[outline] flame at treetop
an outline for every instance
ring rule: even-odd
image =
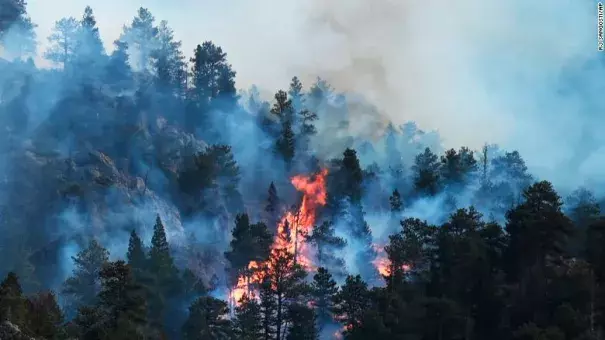
[[[277,227],[277,234],[272,244],[270,257],[276,257],[279,250],[285,250],[294,256],[294,261],[301,265],[307,270],[311,270],[315,268],[313,264],[311,250],[305,241],[305,236],[310,234],[316,221],[316,213],[318,208],[325,205],[327,197],[326,183],[327,169],[324,169],[314,176],[297,175],[291,178],[291,183],[303,196],[300,206],[296,211],[288,211],[281,219]],[[254,292],[250,291],[250,284],[259,283],[264,279],[263,272],[257,269],[264,268],[271,270],[271,259],[262,263],[251,261],[248,266],[248,273],[239,277],[236,286],[232,288],[229,298],[231,305],[237,305],[245,293],[254,297]]]
[[[390,276],[391,272],[391,262],[388,257],[384,249],[384,246],[372,245],[377,254],[373,264],[378,271],[382,276]],[[405,264],[400,267],[405,273],[411,269],[411,266]]]

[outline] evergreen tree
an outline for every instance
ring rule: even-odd
[[[149,289],[153,284],[153,275],[150,273],[149,260],[146,255],[144,245],[135,230],[133,229],[130,235],[128,250],[126,256],[128,264],[136,283],[142,285],[145,289]]]
[[[288,94],[284,91],[280,90],[274,95],[275,101],[270,111],[272,114],[279,118],[282,124],[288,123],[291,128],[294,123],[293,119],[294,117],[294,108],[292,102],[292,100],[288,98]]]
[[[350,329],[358,327],[361,325],[361,321],[366,310],[370,305],[370,295],[366,283],[362,281],[361,276],[357,275],[358,276],[348,276],[344,284],[336,295],[335,298],[335,302],[334,313],[337,319],[344,325],[346,329]]]
[[[0,284],[0,322],[9,321],[18,326],[25,326],[27,314],[26,307],[26,301],[23,296],[21,287],[18,278],[14,272],[9,272],[5,279]]]
[[[222,105],[236,99],[236,92],[234,79],[235,75],[231,65],[227,61],[226,54],[221,47],[217,46],[210,41],[206,41],[202,45],[198,45],[194,51],[194,57],[190,60],[192,64],[190,75],[193,88],[191,94],[191,99],[199,109],[191,114],[198,116],[190,117],[190,122],[197,125],[201,123],[205,123],[200,115],[205,114],[210,105],[213,100],[218,99]]]
[[[312,294],[317,317],[319,323],[324,324],[332,321],[332,312],[334,309],[334,303],[335,297],[338,292],[338,288],[336,283],[327,269],[320,266],[313,278],[312,289]]]
[[[510,236],[509,251],[509,258],[520,272],[515,272],[518,274],[537,264],[543,267],[549,259],[554,259],[563,254],[568,237],[571,231],[571,221],[561,212],[562,201],[549,182],[543,181],[530,186],[524,193],[525,202],[521,204],[507,213],[506,230]]]
[[[63,327],[64,319],[63,313],[58,304],[55,295],[51,292],[46,292],[44,293],[38,293],[32,296],[27,299],[27,324],[26,328],[30,334],[46,339],[57,339],[64,338],[66,334]]]
[[[114,43],[115,49],[112,53],[104,70],[105,74],[103,78],[106,83],[109,84],[111,88],[114,92],[119,93],[131,87],[133,83],[132,78],[132,70],[129,64],[128,57],[128,44],[117,40]]]
[[[263,269],[265,294],[270,296],[269,300],[274,302],[274,309],[271,318],[273,322],[271,326],[275,333],[275,339],[280,339],[286,331],[287,311],[289,306],[299,301],[301,297],[305,294],[307,290],[304,281],[306,274],[300,265],[295,262],[294,256],[286,249],[279,248],[274,250],[266,265]],[[260,306],[263,307],[263,301]]]
[[[181,50],[182,41],[176,41],[174,37],[174,32],[168,25],[166,21],[161,21],[158,27],[158,47],[154,54],[154,65],[156,81],[158,88],[163,91],[167,91],[172,94],[182,96],[186,85],[185,58]]]
[[[313,227],[312,234],[307,237],[307,241],[315,246],[317,250],[317,257],[318,265],[323,266],[327,265],[336,266],[343,265],[342,261],[334,253],[343,249],[346,245],[346,241],[342,238],[335,235],[334,227],[332,222],[325,221],[321,224]]]
[[[89,242],[86,249],[79,252],[76,256],[71,258],[74,262],[74,269],[72,275],[65,281],[62,293],[69,301],[73,307],[79,307],[93,304],[96,300],[97,295],[101,288],[101,284],[99,276],[100,271],[104,265],[108,262],[109,256],[109,252],[94,239]]]
[[[478,169],[477,162],[474,157],[473,152],[464,146],[458,153],[453,149],[446,151],[445,155],[441,157],[441,177],[446,184],[455,186],[458,185],[463,185],[472,180]]]
[[[6,0],[1,2],[0,3],[0,39],[8,31],[10,27],[24,15],[26,14],[26,4],[25,0]]]
[[[592,192],[585,188],[580,188],[573,191],[566,200],[567,212],[570,219],[580,228],[586,228],[589,224],[600,216],[601,210],[596,198]]]
[[[301,304],[293,304],[288,307],[288,318],[289,322],[286,340],[315,340],[319,339],[319,336],[316,325],[316,317],[313,309]]]
[[[276,323],[276,310],[277,300],[273,292],[270,280],[264,280],[259,284],[260,313],[261,317],[262,333],[262,339],[267,340],[274,339],[275,330],[274,327]]]
[[[146,270],[148,266],[148,262],[147,258],[142,241],[139,237],[135,230],[133,229],[130,234],[128,250],[126,255],[128,263],[133,272]],[[136,274],[133,275],[136,277]]]
[[[133,339],[145,337],[146,311],[145,298],[140,286],[136,284],[129,266],[123,261],[117,261],[105,264],[100,273],[100,277],[102,282],[102,289],[99,295],[99,306],[104,315],[103,320],[103,326],[105,334],[105,339]]]
[[[151,295],[149,298],[149,304],[150,320],[155,327],[160,328],[166,315],[167,309],[167,300],[177,295],[180,287],[178,272],[173,260],[166,237],[165,229],[159,215],[157,216],[151,243],[151,247],[149,251],[149,268],[152,279],[152,283],[149,292]]]
[[[228,313],[228,307],[225,302],[211,297],[200,297],[193,303],[189,309],[190,313],[188,318],[183,327],[183,335],[185,340],[229,340],[232,336],[232,331],[231,322],[226,317]]]
[[[68,63],[72,61],[77,53],[78,39],[78,34],[80,26],[77,20],[72,17],[64,18],[56,22],[52,33],[48,38],[50,45],[49,49],[45,53],[44,57],[49,60],[55,63],[60,64],[66,69]]]
[[[263,332],[261,310],[259,303],[254,299],[250,298],[245,294],[241,300],[240,300],[235,312],[234,329],[235,335],[237,339],[246,340],[259,340],[263,339]]]
[[[85,71],[89,72],[92,71],[92,67],[98,66],[101,58],[105,53],[105,51],[99,32],[92,8],[88,5],[84,11],[83,17],[80,22],[76,44],[77,57],[82,65],[79,65],[89,68]],[[91,63],[85,66],[84,63]]]
[[[395,189],[389,199],[392,214],[393,213],[400,213],[403,209],[403,204],[401,196],[398,190],[396,189]]]
[[[5,0],[0,3],[0,46],[4,48],[4,53],[3,57],[7,59],[11,57],[18,59],[28,56],[35,55],[36,51],[36,34],[34,29],[38,26],[32,23],[31,19],[27,14],[25,0]]]
[[[415,162],[412,168],[414,185],[417,192],[423,194],[434,195],[438,192],[440,183],[439,168],[438,157],[428,148],[426,148],[423,153],[416,155]]]
[[[158,46],[158,29],[155,25],[155,18],[148,9],[142,7],[138,9],[137,15],[132,21],[130,26],[125,26],[122,34],[119,40],[125,43],[129,46],[129,59],[131,66],[137,70],[149,72],[153,69],[153,56]]]
[[[399,151],[398,144],[398,139],[400,135],[392,123],[389,123],[386,129],[384,138],[385,140],[385,146],[386,160],[388,165],[392,172],[396,172],[403,168],[401,151]]]
[[[267,215],[268,225],[271,230],[276,230],[278,225],[281,211],[280,210],[280,200],[277,194],[276,188],[273,182],[271,182],[268,191],[267,204],[265,208],[265,211]]]
[[[289,89],[287,94],[288,94],[292,104],[293,109],[295,112],[299,112],[304,109],[304,105],[303,86],[298,77],[293,77],[291,81]]]
[[[343,158],[340,162],[338,170],[333,173],[330,177],[334,189],[329,191],[334,193],[334,195],[338,196],[342,195],[350,199],[351,204],[357,204],[361,201],[362,195],[363,174],[357,154],[355,150],[347,148],[343,154]]]
[[[266,260],[269,256],[272,242],[272,236],[264,223],[250,224],[249,218],[247,214],[240,214],[236,216],[235,227],[232,232],[232,240],[230,244],[231,251],[225,252],[225,258],[230,262],[232,270],[231,275],[231,280],[236,280],[241,275],[251,275],[252,273],[248,271],[248,266],[251,261],[256,261],[258,262]]]
[[[283,158],[285,162],[287,167],[290,168],[295,155],[296,148],[295,143],[295,136],[290,122],[286,120],[282,125],[282,129],[281,134],[276,143],[276,150],[279,155]]]

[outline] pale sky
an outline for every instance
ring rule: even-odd
[[[562,96],[559,91],[562,72],[582,65],[596,57],[596,1],[583,0],[291,0],[30,0],[28,9],[33,21],[39,25],[38,36],[44,43],[55,20],[67,16],[81,17],[85,5],[93,7],[106,47],[119,36],[123,24],[131,22],[139,7],[147,7],[158,20],[167,20],[188,57],[196,44],[210,39],[224,48],[237,73],[237,87],[245,88],[254,83],[269,92],[287,87],[291,77],[297,75],[307,82],[319,75],[329,80],[337,89],[357,91],[365,95],[396,123],[414,120],[424,129],[438,129],[448,147],[466,145],[477,148],[486,141],[500,144],[507,149],[518,149],[532,167],[547,175],[560,176],[560,163],[572,158],[577,150],[590,148],[589,157],[579,167],[579,178],[594,177],[603,170],[594,171],[598,164],[605,166],[605,137],[597,137],[588,144],[582,138],[589,134],[602,135],[596,130],[605,125],[605,116],[601,90],[579,95]],[[593,82],[602,89],[605,78],[603,63],[596,69],[602,76],[580,82]]]

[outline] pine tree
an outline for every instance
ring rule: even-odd
[[[143,330],[146,323],[146,308],[144,294],[140,286],[136,284],[129,266],[123,261],[118,261],[107,263],[100,272],[100,276],[102,283],[102,289],[99,295],[99,306],[103,312],[104,316],[103,328],[106,333],[105,339],[129,339],[142,338],[145,334]]]
[[[174,261],[170,253],[169,245],[167,240],[164,226],[159,215],[157,215],[151,242],[151,247],[149,253],[149,265],[152,272],[157,277],[159,281],[165,283],[173,281],[174,278],[178,271],[174,265]]]
[[[370,297],[366,282],[362,281],[361,276],[357,275],[358,276],[348,276],[344,284],[336,295],[335,300],[334,314],[340,322],[344,324],[347,329],[359,327],[365,311],[370,305]]]
[[[180,287],[178,272],[173,260],[166,237],[164,226],[159,215],[157,215],[149,253],[149,269],[151,276],[152,283],[149,289],[149,301],[150,321],[158,328],[163,324],[163,320],[166,315],[167,309],[166,302],[168,299],[177,295]]]
[[[284,91],[280,90],[274,95],[275,101],[270,111],[272,114],[279,118],[282,124],[289,123],[290,128],[294,124],[293,120],[294,116],[294,108],[292,102],[292,100],[288,98],[288,94]]]
[[[149,290],[153,287],[154,276],[150,273],[149,260],[146,255],[143,243],[134,229],[133,229],[130,235],[128,250],[126,256],[128,264],[136,283],[142,286],[149,294],[153,293]]]
[[[194,57],[190,59],[192,66],[190,74],[193,87],[191,100],[198,106],[199,110],[195,113],[198,117],[191,117],[191,122],[196,124],[205,123],[199,115],[206,113],[212,100],[217,99],[224,105],[227,102],[234,100],[236,96],[235,82],[234,81],[235,73],[226,58],[227,54],[223,51],[221,47],[217,46],[210,41],[206,41],[202,45],[198,45],[194,51]]]
[[[307,237],[307,241],[315,246],[317,250],[317,257],[318,265],[323,266],[327,265],[336,266],[343,266],[342,260],[335,255],[335,252],[343,249],[346,245],[346,241],[342,238],[335,235],[333,223],[329,221],[326,221],[321,224],[313,227],[312,234]]]
[[[280,214],[280,200],[277,194],[276,188],[273,182],[271,182],[268,191],[267,204],[265,208],[265,213],[266,211],[267,217],[268,225],[271,230],[276,230],[279,222]]]
[[[276,150],[278,154],[282,157],[285,162],[287,167],[290,168],[295,155],[296,148],[295,143],[295,136],[290,122],[286,120],[282,125],[282,129],[281,134],[276,143]]]
[[[438,157],[429,148],[425,148],[424,152],[416,156],[414,164],[412,168],[414,184],[416,191],[421,194],[435,195],[438,192],[440,183]]]
[[[295,112],[300,112],[304,107],[303,86],[298,77],[293,77],[291,81],[290,86],[288,92],[289,97],[292,103],[292,106]]]
[[[274,339],[275,330],[274,328],[276,321],[276,307],[277,303],[275,295],[274,295],[270,280],[264,280],[260,283],[259,292],[259,297],[260,301],[259,305],[260,309],[262,330],[262,339],[267,340]]]
[[[446,151],[445,155],[441,157],[441,167],[440,169],[441,177],[447,185],[459,186],[467,183],[473,179],[478,169],[477,162],[474,157],[473,152],[464,146],[458,153],[453,149]]]
[[[51,292],[47,292],[43,293],[38,293],[28,298],[26,303],[27,307],[27,321],[26,330],[32,335],[46,339],[59,339],[65,337],[64,320],[63,313],[58,304],[55,295]]]
[[[155,25],[155,18],[148,9],[141,7],[138,11],[130,26],[125,26],[122,34],[119,40],[129,45],[130,51],[136,51],[136,54],[131,53],[130,64],[136,70],[148,72],[153,69],[153,56],[156,50],[158,43],[158,29]]]
[[[18,278],[14,272],[9,272],[4,280],[0,284],[0,322],[9,321],[14,324],[21,327],[25,325],[27,320],[26,301],[23,296],[21,286]]]
[[[108,83],[114,92],[119,93],[126,89],[130,88],[133,84],[132,75],[132,70],[129,63],[128,56],[128,44],[117,40],[114,43],[115,49],[112,53],[105,68],[105,76],[103,78],[104,82]]]
[[[67,64],[73,60],[77,53],[78,37],[78,33],[80,26],[77,20],[72,17],[68,18],[64,18],[56,22],[52,33],[48,38],[50,45],[49,49],[45,53],[44,57],[52,62],[60,64],[66,69]]]
[[[182,41],[176,41],[174,37],[174,32],[168,25],[166,21],[161,21],[158,27],[158,47],[154,53],[154,67],[156,80],[156,84],[161,91],[166,91],[171,94],[180,96],[184,95],[186,75],[184,70],[186,66],[185,59],[181,50]]]
[[[93,304],[96,300],[97,295],[101,288],[101,284],[99,274],[104,264],[108,262],[109,256],[109,252],[95,240],[91,240],[87,248],[81,251],[74,257],[72,257],[75,266],[72,275],[65,281],[62,293],[74,307],[84,306]]]
[[[142,241],[139,237],[135,230],[133,229],[130,234],[128,250],[126,255],[128,263],[134,273],[138,270],[142,271],[147,269],[148,265],[148,260],[144,248]]]
[[[27,14],[25,0],[5,0],[0,3],[0,42],[4,51],[3,57],[8,60],[11,56],[15,59],[22,59],[23,57],[35,55],[36,51],[36,34],[34,29],[38,26],[32,23],[31,19]]]
[[[403,209],[403,204],[401,196],[398,190],[396,188],[392,193],[392,194],[389,198],[390,205],[392,214],[393,213],[400,213]]]
[[[506,230],[510,237],[509,250],[509,259],[520,272],[514,273],[521,274],[535,265],[544,268],[548,259],[555,259],[564,253],[572,228],[571,221],[561,212],[562,201],[549,182],[543,181],[530,186],[524,193],[525,202],[521,204],[507,213]]]
[[[264,261],[269,257],[272,240],[272,236],[264,223],[250,224],[249,218],[247,214],[240,214],[236,216],[235,227],[232,232],[232,239],[230,243],[231,250],[225,253],[225,258],[230,262],[232,270],[231,275],[231,280],[236,280],[241,275],[252,275],[247,271],[250,261]]]
[[[85,9],[82,19],[80,20],[79,35],[76,45],[77,55],[81,62],[93,63],[97,67],[101,57],[106,53],[102,42],[92,8],[88,5]],[[89,67],[92,65],[86,65]]]
[[[237,339],[246,340],[259,340],[263,339],[263,333],[261,309],[259,303],[254,299],[250,298],[245,294],[236,308],[234,324],[234,332]]]
[[[316,325],[316,317],[313,309],[301,304],[296,303],[288,306],[288,318],[289,322],[288,326],[288,330],[286,338],[288,340],[315,340],[319,339],[319,336]]]
[[[265,294],[272,296],[269,301],[274,301],[274,313],[271,313],[273,319],[272,328],[274,330],[276,339],[281,339],[281,337],[286,331],[285,326],[287,319],[287,309],[292,303],[296,303],[306,291],[306,286],[304,282],[306,274],[300,265],[295,262],[294,255],[290,253],[287,249],[274,249],[272,255],[263,269]]]
[[[189,308],[190,313],[188,318],[183,327],[183,338],[187,340],[230,340],[233,332],[230,320],[226,318],[229,311],[227,304],[223,301],[210,297],[200,297]]]
[[[343,190],[345,195],[350,198],[352,204],[356,204],[360,202],[362,195],[362,190],[363,174],[357,154],[355,150],[347,148],[343,154],[343,158],[340,173],[343,176],[344,186]]]
[[[26,14],[26,4],[25,0],[13,0],[9,1],[2,1],[0,4],[0,39],[8,31],[10,27],[24,15]]]
[[[338,292],[338,288],[336,283],[327,269],[320,266],[313,278],[312,289],[312,294],[318,321],[321,325],[332,321],[332,312],[334,309],[334,301],[335,297]]]

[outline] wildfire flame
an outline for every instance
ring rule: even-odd
[[[294,256],[295,261],[307,270],[314,270],[315,266],[313,264],[311,250],[305,241],[305,236],[311,232],[316,220],[316,213],[318,208],[325,205],[327,196],[326,183],[327,169],[324,169],[314,176],[297,175],[291,178],[291,183],[303,196],[300,207],[294,211],[288,211],[281,219],[277,227],[277,233],[271,248],[271,257],[277,256],[277,250],[285,250]],[[265,267],[271,270],[271,258],[263,264],[252,260],[248,266],[248,273],[239,277],[237,283],[230,292],[229,301],[232,306],[236,306],[245,294],[252,297],[257,295],[251,288],[252,284],[261,282],[264,278],[262,272],[257,269]]]
[[[373,264],[378,271],[382,276],[390,276],[392,264],[387,255],[384,249],[384,246],[376,245],[374,243],[373,247],[377,255],[375,261],[374,259]],[[412,266],[405,264],[400,267],[405,272],[410,271]]]

